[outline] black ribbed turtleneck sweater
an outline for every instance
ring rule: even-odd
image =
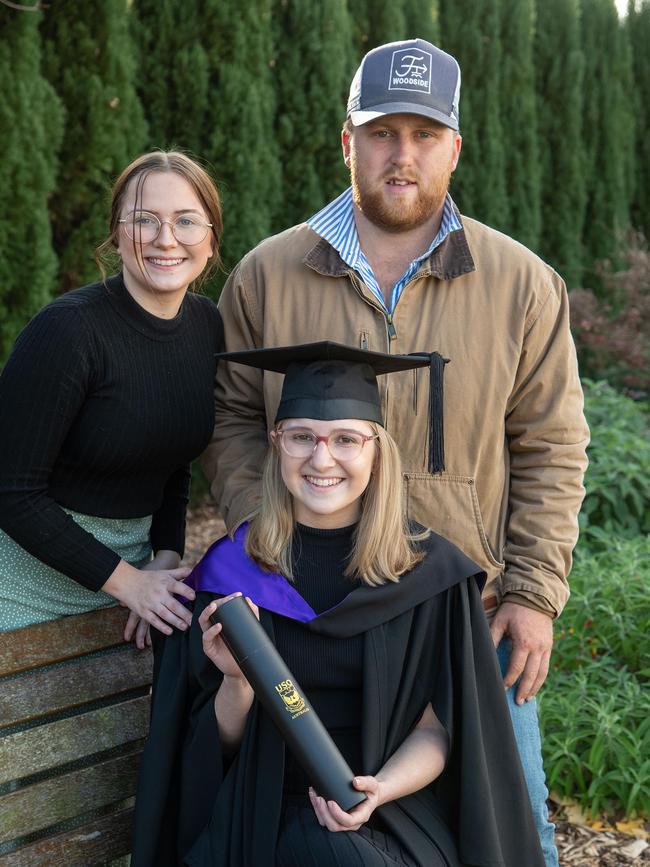
[[[361,699],[363,644],[362,635],[347,639],[325,637],[309,632],[301,623],[279,616],[275,620],[275,642],[278,650],[355,773],[361,773]],[[294,586],[316,612],[321,613],[339,603],[359,582],[344,575],[352,548],[356,525],[332,530],[321,530],[298,524],[294,533],[293,553]],[[306,799],[309,782],[291,755],[287,752],[285,778],[285,793]]]
[[[188,292],[176,317],[167,320],[149,314],[129,294],[120,275],[65,294],[42,309],[23,330],[0,377],[0,527],[33,555],[92,590],[101,587],[119,562],[119,557],[75,524],[60,506],[85,514],[110,518],[131,518],[154,514],[151,535],[153,550],[168,549],[182,553],[189,477],[188,464],[206,448],[213,430],[215,354],[222,349],[223,328],[217,308],[208,298]]]

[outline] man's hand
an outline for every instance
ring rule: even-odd
[[[553,641],[553,620],[545,614],[512,602],[503,602],[499,608],[492,622],[490,629],[495,649],[505,635],[510,637],[513,645],[509,666],[504,677],[504,686],[509,688],[520,678],[516,696],[516,703],[520,705],[535,696],[544,682],[548,673]]]

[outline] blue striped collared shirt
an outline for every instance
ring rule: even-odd
[[[454,209],[451,197],[447,194],[445,200],[440,228],[427,251],[412,261],[402,276],[391,290],[390,306],[387,308],[380,288],[370,265],[361,249],[355,222],[351,187],[309,219],[307,223],[313,230],[335,248],[345,263],[358,272],[366,286],[370,289],[384,308],[392,315],[405,286],[418,269],[422,261],[428,257],[445,239],[452,232],[462,228]]]

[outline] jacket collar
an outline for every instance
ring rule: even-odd
[[[422,264],[417,274],[431,275],[441,280],[450,280],[476,270],[475,264],[468,243],[464,227],[449,234]],[[350,269],[335,249],[325,239],[318,237],[317,243],[309,250],[303,260],[306,265],[323,276],[339,277],[346,276]],[[460,213],[456,212],[461,221]]]

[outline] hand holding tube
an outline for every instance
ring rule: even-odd
[[[212,602],[204,609],[199,618],[199,623],[203,632],[202,640],[204,653],[222,673],[226,677],[246,677],[231,653],[222,636],[223,626],[214,616],[218,608],[232,599],[241,597],[242,593],[235,593]],[[247,601],[255,616],[259,621],[259,612],[257,607],[248,599]]]
[[[210,618],[213,623],[220,622],[223,628],[220,634],[231,652],[233,659],[252,687],[258,700],[275,724],[318,792],[328,800],[333,800],[345,811],[366,800],[363,792],[356,791],[352,784],[353,774],[282,658],[246,602],[240,595],[222,601]]]

